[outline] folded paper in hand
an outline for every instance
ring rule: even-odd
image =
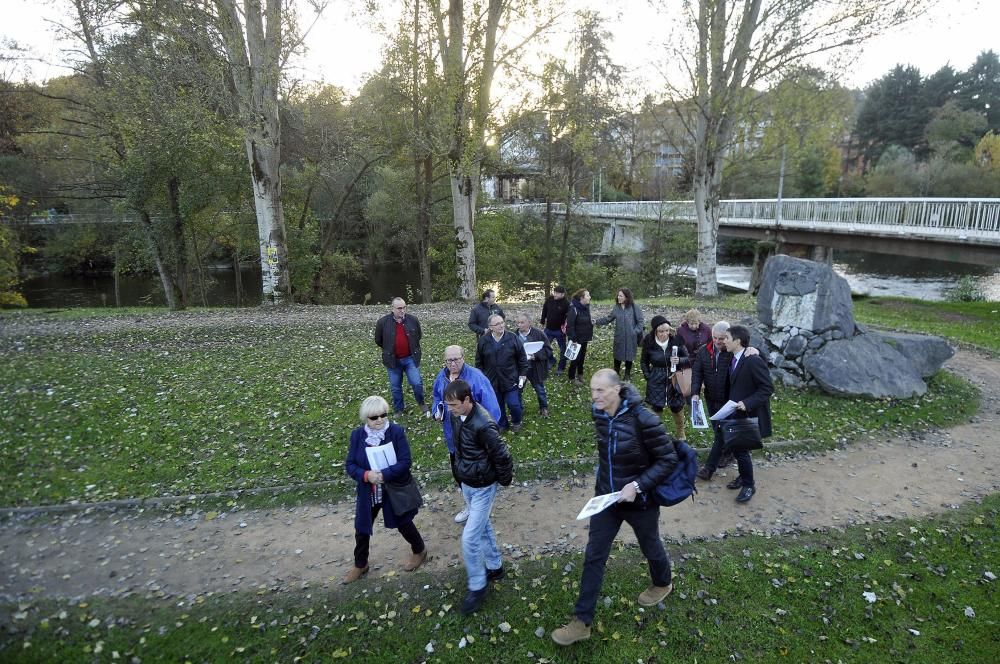
[[[530,341],[523,344],[526,356],[530,356],[541,351],[543,347],[545,342],[541,341]]]
[[[381,471],[388,467],[396,464],[397,462],[395,451],[392,443],[387,443],[382,445],[365,448],[369,464],[371,470]]]
[[[696,401],[692,400],[691,419],[692,427],[696,429],[707,429],[709,426],[704,408],[703,402],[700,399]]]
[[[576,518],[578,520],[582,520],[590,517],[604,510],[611,505],[617,502],[621,496],[621,491],[593,497],[587,503]]]
[[[736,411],[736,402],[729,400],[709,419],[717,421],[726,419]]]

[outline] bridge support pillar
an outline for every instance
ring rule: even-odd
[[[820,245],[803,244],[784,242],[779,241],[777,252],[794,257],[807,259],[832,265],[833,259],[833,248]]]

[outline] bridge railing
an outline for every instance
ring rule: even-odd
[[[878,233],[914,233],[931,237],[954,238],[975,238],[1000,242],[1000,199],[888,198],[847,199],[784,199],[780,201],[773,199],[723,200],[720,206],[721,222],[728,225],[744,225],[852,232],[859,230]],[[573,206],[574,213],[589,217],[639,221],[662,218],[692,222],[696,220],[694,201],[631,201],[627,202],[578,203]],[[514,211],[536,214],[544,213],[545,204],[521,204],[500,207]],[[552,209],[555,214],[565,214],[565,204],[553,204]]]

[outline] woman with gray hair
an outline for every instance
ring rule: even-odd
[[[347,584],[356,581],[368,572],[369,544],[375,520],[381,510],[386,528],[398,529],[411,548],[411,553],[402,567],[406,571],[414,571],[427,559],[427,551],[423,540],[413,521],[419,508],[414,508],[401,514],[395,512],[385,492],[385,483],[404,484],[410,480],[411,453],[403,427],[389,421],[389,404],[380,396],[368,396],[361,404],[359,411],[361,425],[352,431],[346,462],[346,471],[357,483],[357,496],[356,500],[354,566],[343,578],[342,583]],[[391,454],[385,454],[384,458],[395,461],[379,470],[373,469],[367,449],[392,444]]]

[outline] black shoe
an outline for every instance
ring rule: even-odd
[[[478,591],[469,591],[463,601],[460,612],[464,615],[469,615],[476,612],[480,608],[484,602],[489,588],[488,584]]]
[[[714,473],[714,470],[706,466],[702,466],[699,470],[697,474],[697,478],[703,480],[707,481],[711,479]]]
[[[755,493],[755,487],[751,486],[746,486],[748,487],[743,487],[739,494],[736,498],[736,502],[743,503],[749,502]]]
[[[496,569],[491,569],[487,568],[486,572],[487,582],[492,583],[500,580],[505,577],[505,571],[502,565]]]
[[[742,480],[738,475],[734,480],[730,481],[726,486],[727,489],[733,490],[742,488]]]

